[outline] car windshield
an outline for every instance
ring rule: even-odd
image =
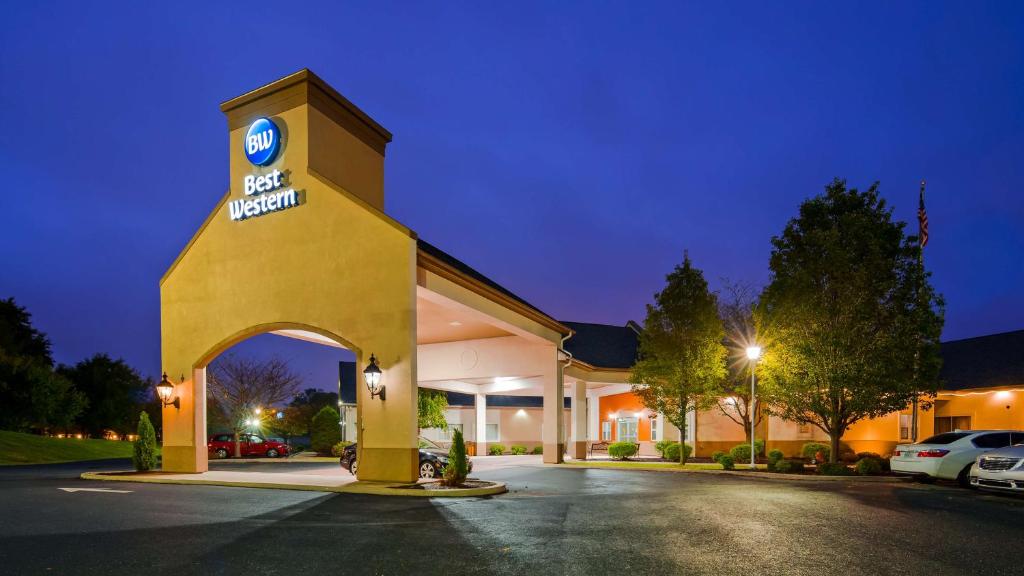
[[[948,433],[943,433],[933,436],[922,441],[921,444],[936,444],[940,445],[949,444],[973,434],[973,432],[946,432]]]
[[[441,447],[432,441],[423,437],[419,437],[419,448],[424,449],[442,449]]]

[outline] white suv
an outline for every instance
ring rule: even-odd
[[[1000,449],[986,453],[979,457],[970,472],[970,483],[972,487],[1010,491],[1019,493],[1024,492],[1024,444]]]
[[[896,446],[890,461],[892,471],[897,474],[912,475],[925,480],[938,479],[956,480],[963,486],[968,486],[971,467],[980,455],[994,449],[1007,447],[1024,441],[1024,432],[1016,430],[958,430],[935,435],[916,444],[905,444]]]

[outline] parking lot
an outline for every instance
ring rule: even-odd
[[[538,574],[673,573],[706,574],[1020,574],[1018,546],[1024,531],[1024,499],[984,494],[945,485],[760,480],[689,474],[561,468],[496,460],[477,468],[480,477],[509,483],[508,495],[475,499],[417,499],[238,488],[90,482],[75,479],[84,469],[108,469],[116,463],[0,468],[0,563],[9,574],[203,574],[310,573],[327,561],[346,574],[428,573]],[[276,466],[262,463],[217,463],[221,466]],[[68,491],[62,489],[112,489],[120,492]],[[286,464],[311,470],[323,464]]]

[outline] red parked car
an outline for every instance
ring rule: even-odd
[[[241,456],[256,456],[274,458],[288,455],[288,445],[282,442],[263,438],[252,434],[239,434]],[[233,434],[219,434],[208,437],[208,450],[210,454],[220,458],[226,458],[234,455],[235,451]]]

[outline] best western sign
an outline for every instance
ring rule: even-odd
[[[243,178],[243,190],[245,198],[229,201],[229,216],[232,221],[242,220],[294,207],[299,205],[298,193],[288,185],[283,173],[278,168],[269,173],[259,173],[247,175]],[[277,157],[281,147],[281,135],[278,126],[268,118],[259,118],[250,125],[243,142],[246,159],[256,167],[270,166]]]

